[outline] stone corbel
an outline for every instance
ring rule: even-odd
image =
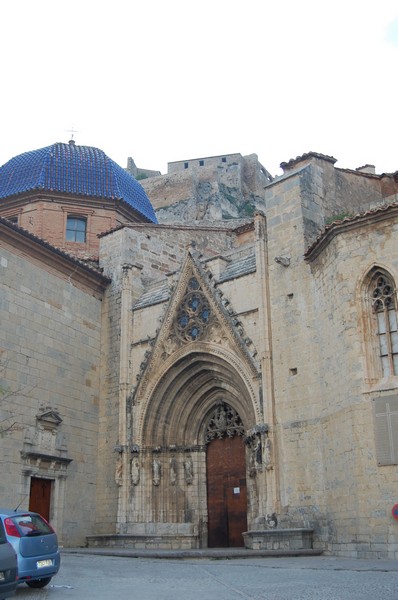
[[[290,256],[276,256],[274,259],[276,263],[280,264],[285,267],[289,267],[290,266],[291,258]]]

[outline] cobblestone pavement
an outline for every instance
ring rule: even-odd
[[[48,587],[41,590],[33,590],[24,585],[18,587],[14,600],[111,600],[133,599],[146,600],[322,600],[398,600],[398,562],[336,559],[325,557],[213,559],[209,558],[170,559],[140,558],[72,553],[67,552],[62,555],[61,570]]]

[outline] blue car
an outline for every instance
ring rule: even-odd
[[[12,546],[7,540],[3,526],[0,520],[0,600],[4,600],[14,594],[17,584],[17,560],[15,552]]]
[[[60,568],[60,555],[56,533],[43,517],[33,512],[14,511],[10,509],[0,509],[0,520],[4,528],[7,539],[12,546],[17,556],[18,570],[18,584],[25,583],[32,588],[44,588]]]

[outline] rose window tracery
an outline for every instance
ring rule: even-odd
[[[209,323],[211,315],[210,307],[206,297],[200,289],[200,284],[196,278],[192,277],[189,281],[186,293],[177,312],[175,323],[175,331],[177,336],[184,341],[194,341],[200,339],[203,335]]]

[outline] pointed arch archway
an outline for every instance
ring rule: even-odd
[[[207,462],[207,452],[209,440],[205,437],[216,407],[221,405],[228,406],[239,418],[241,429],[239,433],[240,447],[240,459],[243,466],[239,481],[245,479],[246,467],[246,450],[243,442],[244,432],[259,422],[258,403],[253,400],[253,388],[247,384],[248,375],[243,366],[241,370],[237,369],[236,361],[219,351],[211,353],[209,344],[194,345],[167,365],[147,398],[143,400],[140,418],[136,419],[137,428],[134,439],[140,449],[139,461],[142,469],[141,494],[135,489],[135,495],[133,521],[145,516],[152,523],[157,523],[157,531],[162,529],[162,522],[171,532],[186,527],[196,539],[192,546],[203,547],[208,543]],[[235,490],[241,487],[239,482],[234,486]]]
[[[204,351],[193,351],[185,354],[170,366],[160,379],[147,403],[145,413],[142,418],[142,442],[145,446],[148,442],[156,446],[167,446],[171,445],[188,446],[203,445],[205,441],[206,418],[220,396],[228,398],[228,402],[239,414],[245,427],[250,427],[258,418],[252,399],[252,394],[247,385],[243,376],[243,369],[239,372],[234,364],[228,360],[228,356]]]

